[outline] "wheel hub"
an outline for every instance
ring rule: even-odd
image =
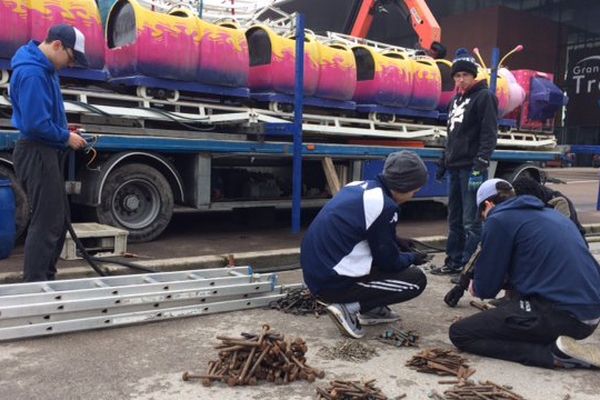
[[[123,202],[123,206],[125,210],[130,212],[134,212],[139,208],[140,204],[140,200],[137,195],[129,194],[124,198]]]

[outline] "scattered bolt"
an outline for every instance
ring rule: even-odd
[[[275,309],[296,315],[300,315],[313,314],[317,317],[326,313],[326,307],[313,296],[308,289],[302,288],[298,288],[289,290],[285,297],[281,298],[269,304],[270,309]]]

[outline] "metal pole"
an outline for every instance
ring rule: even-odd
[[[300,233],[301,217],[302,173],[302,126],[303,104],[304,63],[304,17],[301,13],[296,18],[296,54],[295,77],[295,85],[293,141],[293,179],[292,202],[292,234]]]
[[[598,192],[596,208],[597,211],[600,211],[600,181],[599,183]]]
[[[498,66],[500,57],[500,53],[499,48],[495,47],[492,51],[491,75],[490,80],[490,90],[494,95],[496,94],[497,80]]]

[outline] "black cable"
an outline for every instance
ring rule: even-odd
[[[76,234],[72,226],[71,219],[71,212],[68,194],[65,187],[64,195],[65,217],[65,221],[68,230],[77,247],[81,255],[92,268],[97,273],[101,276],[106,276],[107,274],[90,256],[85,249],[83,244]],[[63,154],[61,158],[61,165],[60,171],[64,171],[67,159],[70,153],[70,150],[66,150]]]
[[[115,260],[104,259],[102,258],[91,256],[91,259],[94,261],[107,264],[114,264],[124,266],[134,270],[136,270],[144,272],[153,273],[157,271],[144,267],[137,264],[125,261]]]
[[[112,115],[108,113],[103,111],[97,107],[80,101],[72,100],[64,100],[64,102],[74,104],[86,109],[91,112],[94,113],[101,115],[105,117],[109,117]]]
[[[65,188],[64,203],[65,201],[65,223],[70,234],[76,245],[79,254],[92,268],[97,273],[101,276],[105,276],[109,275],[106,271],[102,269],[98,263],[107,263],[121,265],[135,270],[152,273],[156,271],[147,268],[136,264],[124,261],[106,260],[91,256],[86,249],[74,230],[71,221],[71,213],[69,197]],[[65,170],[66,161],[71,151],[70,149],[65,151],[61,159],[61,171]]]
[[[434,250],[437,252],[444,252],[447,250],[431,245],[427,244],[423,242],[413,239],[411,239],[412,241],[421,246],[429,249]]]
[[[183,119],[200,123],[204,120],[201,119],[190,118],[188,117],[176,116],[172,113],[167,111],[151,107],[144,110],[149,110],[165,117],[172,121],[177,123],[189,129],[199,131],[211,131],[215,129],[215,125],[207,128],[202,128],[191,125],[180,120]]]

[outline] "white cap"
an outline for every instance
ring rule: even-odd
[[[482,183],[478,190],[476,196],[476,201],[478,209],[484,201],[498,194],[500,190],[508,190],[512,189],[512,185],[507,181],[499,178],[495,178],[486,181]]]

